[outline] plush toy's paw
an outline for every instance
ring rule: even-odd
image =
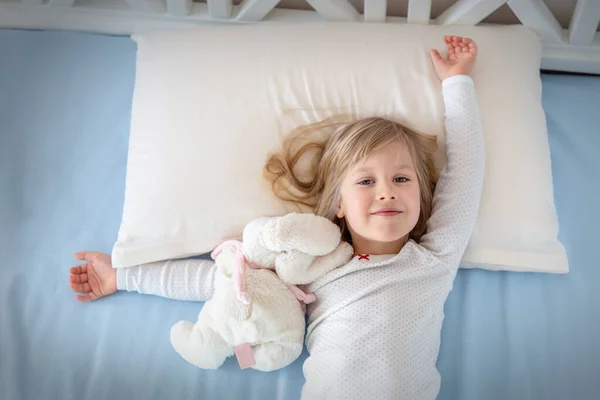
[[[188,321],[179,321],[171,327],[170,334],[170,340],[173,347],[185,360],[193,364],[196,364],[190,360],[190,358],[193,353],[192,347],[190,343],[192,339],[190,339],[194,325],[194,324]]]
[[[296,250],[281,253],[276,260],[276,271],[281,280],[287,284],[308,284],[313,282],[327,273],[337,268],[346,264],[351,260],[354,251],[351,245],[346,242],[340,242],[336,248],[328,254],[318,257],[311,256]]]
[[[338,244],[335,250],[325,256],[323,256],[321,262],[325,261],[334,265],[341,266],[347,264],[352,258],[354,254],[354,249],[348,242],[343,241]]]
[[[326,218],[309,213],[291,213],[282,217],[270,220],[265,225],[262,232],[263,241],[270,250],[277,252],[281,252],[295,250],[314,256],[319,256],[327,254],[334,250],[340,241],[341,235],[339,227]]]
[[[267,372],[272,371],[286,367],[299,357],[302,352],[304,329],[299,335],[283,338],[273,342],[263,343],[253,347],[254,356],[256,363],[252,368],[258,370]]]
[[[289,285],[304,284],[312,281],[312,275],[314,275],[315,270],[311,268],[316,258],[317,257],[295,250],[292,250],[280,253],[276,259],[276,272],[279,278],[285,283]]]
[[[233,349],[223,339],[218,333],[206,326],[200,325],[196,325],[187,321],[179,321],[171,328],[170,335],[171,344],[178,354],[186,361],[202,369],[216,369],[220,367],[228,356],[232,355]]]

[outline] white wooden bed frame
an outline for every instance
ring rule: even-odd
[[[459,0],[435,19],[430,18],[432,0],[409,0],[407,18],[386,16],[387,0],[364,0],[364,14],[360,14],[348,0],[306,0],[316,11],[295,10],[275,8],[280,0],[244,0],[237,6],[230,0],[207,0],[207,4],[186,0],[0,0],[0,28],[45,29],[73,30],[99,33],[125,35],[155,29],[172,29],[208,23],[252,23],[329,20],[338,21],[434,24],[440,25],[457,24],[475,25],[479,23],[503,4],[507,4],[523,24],[542,34],[544,45],[542,69],[582,73],[600,74],[600,34],[597,30],[600,19],[600,0],[578,0],[568,29],[563,29],[543,0]]]

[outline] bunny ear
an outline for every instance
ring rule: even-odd
[[[264,217],[253,220],[244,227],[243,239],[243,246],[244,252],[250,265],[255,263],[262,268],[274,269],[277,252],[268,247],[263,238],[263,233],[268,225],[274,220],[278,219],[280,217]]]

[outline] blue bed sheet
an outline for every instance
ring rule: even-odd
[[[86,248],[109,252],[118,232],[123,202],[131,101],[135,71],[135,44],[129,38],[78,33],[0,30],[0,399],[249,399],[298,399],[303,382],[302,365],[306,353],[290,367],[274,373],[240,370],[233,358],[217,371],[202,371],[186,363],[169,346],[169,327],[180,319],[195,320],[202,303],[175,301],[123,292],[90,304],[77,303],[68,285],[68,267],[75,265],[72,253]],[[600,399],[600,290],[600,247],[597,242],[600,212],[595,203],[600,196],[598,177],[600,170],[600,77],[543,75],[543,100],[548,120],[556,201],[561,229],[560,236],[567,249],[571,267],[569,275],[557,275],[461,270],[447,303],[439,365],[442,380],[441,399]]]

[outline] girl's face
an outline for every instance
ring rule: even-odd
[[[352,243],[356,253],[382,254],[398,252],[406,241],[409,233],[416,225],[420,212],[420,190],[414,165],[408,149],[401,141],[395,141],[350,168],[341,183],[341,199],[337,213],[337,217],[345,219],[352,238]]]

